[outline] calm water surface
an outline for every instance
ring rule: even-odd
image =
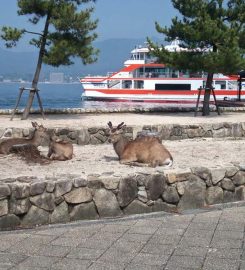
[[[39,94],[40,94],[42,102],[44,108],[48,109],[49,108],[96,108],[100,109],[107,108],[120,108],[124,109],[129,108],[150,108],[157,107],[172,106],[176,107],[176,104],[171,104],[165,105],[161,103],[157,103],[127,102],[122,102],[84,101],[81,100],[81,96],[83,89],[80,83],[70,84],[54,84],[40,83],[38,87],[40,90]],[[19,87],[30,87],[30,84],[10,83],[0,83],[0,109],[13,109],[15,105],[19,92]],[[22,109],[25,105],[28,97],[29,91],[24,91],[19,105],[17,109]],[[33,108],[39,108],[39,106],[36,97],[34,98]]]

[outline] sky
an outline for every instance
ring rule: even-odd
[[[167,26],[171,24],[171,19],[177,14],[176,10],[172,7],[171,0],[98,0],[94,5],[95,9],[93,17],[99,20],[98,26],[96,32],[98,35],[97,41],[102,41],[107,39],[122,38],[135,38],[158,37],[164,37],[158,34],[155,28],[155,24],[156,20],[161,26]],[[0,17],[0,29],[3,25],[21,28],[25,28],[30,31],[34,30],[32,24],[27,22],[27,16],[17,16],[17,0],[1,0]],[[33,50],[34,47],[27,47],[26,42],[21,42],[15,50],[18,51],[26,51]],[[2,40],[0,42],[0,47],[4,48]],[[43,24],[40,24],[39,29],[43,29]]]

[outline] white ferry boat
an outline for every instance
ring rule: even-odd
[[[149,50],[147,46],[137,46],[131,52],[131,57],[124,62],[124,66],[120,71],[113,73],[109,73],[105,76],[87,76],[80,79],[84,90],[82,94],[82,100],[89,100],[116,101],[131,101],[154,102],[174,102],[187,103],[196,101],[200,87],[205,87],[206,77],[205,73],[192,73],[182,70],[175,70],[163,64],[158,64],[154,58],[149,54]],[[220,74],[215,74],[213,85],[217,100],[236,99],[238,95],[238,76],[227,76]],[[174,41],[170,44],[165,47],[168,51],[179,51],[182,49],[179,45],[178,41]],[[243,83],[240,95],[245,94],[245,86]]]

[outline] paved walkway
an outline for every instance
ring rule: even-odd
[[[66,225],[46,226],[28,230],[0,232],[0,269],[42,270],[47,269],[58,270],[67,269],[71,270],[96,269],[113,269],[117,270],[124,269],[156,270],[160,269],[177,270],[183,269],[230,270],[245,270],[245,206],[241,206],[211,211],[195,211],[180,215],[173,214],[169,215],[158,214],[133,217],[125,219],[117,219],[100,221],[80,222]]]

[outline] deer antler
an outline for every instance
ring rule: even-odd
[[[124,124],[124,122],[120,123],[117,127],[117,129],[121,129]]]

